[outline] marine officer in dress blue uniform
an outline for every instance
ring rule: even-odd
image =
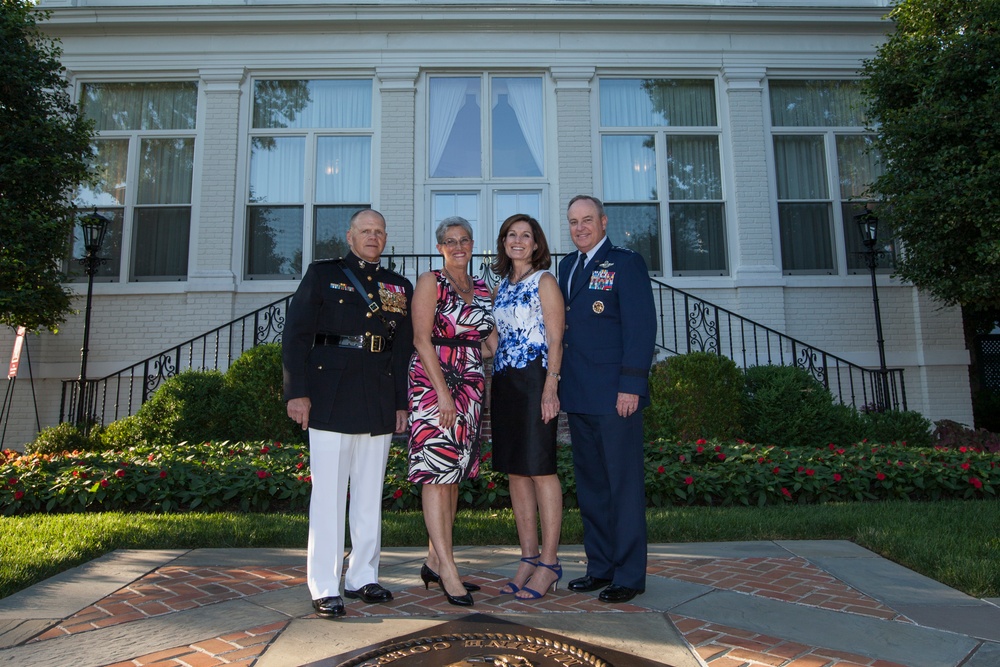
[[[389,602],[393,595],[378,583],[381,537],[382,491],[392,432],[403,433],[407,425],[407,368],[413,349],[410,310],[413,289],[410,280],[378,264],[387,239],[384,216],[367,208],[353,215],[346,238],[351,251],[343,259],[316,261],[309,266],[289,306],[283,337],[284,394],[288,415],[309,432],[310,462],[312,476],[307,561],[307,581],[317,615],[334,618],[346,613],[339,589],[343,565],[347,497],[350,484],[350,527],[352,547],[344,583],[344,595],[371,603]]]
[[[655,306],[647,268],[640,254],[612,245],[606,234],[607,220],[601,201],[585,194],[570,200],[567,214],[572,241],[579,251],[564,257],[559,266],[559,282],[565,298],[566,310],[563,360],[559,396],[562,408],[568,415],[579,504],[584,526],[584,544],[588,562],[586,576],[570,581],[569,589],[580,592],[602,590],[598,599],[614,603],[627,602],[644,591],[647,550],[645,510],[642,410],[649,403],[648,378],[654,351],[656,328]]]

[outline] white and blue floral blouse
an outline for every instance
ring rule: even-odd
[[[494,371],[500,371],[507,368],[524,368],[541,355],[546,369],[548,352],[538,284],[545,271],[537,271],[526,279],[516,284],[511,284],[506,277],[499,284],[493,310],[499,337],[499,342],[494,361]]]

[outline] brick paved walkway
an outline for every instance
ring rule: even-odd
[[[91,597],[65,618],[41,615],[0,616],[0,641],[6,631],[14,643],[0,644],[0,665],[21,665],[16,656],[29,656],[28,665],[63,664],[44,661],[45,655],[73,656],[70,640],[88,648],[88,667],[209,667],[217,665],[296,665],[301,642],[317,641],[318,651],[343,652],[328,642],[378,627],[391,638],[396,623],[452,618],[469,613],[500,615],[516,623],[519,615],[531,626],[550,618],[556,628],[585,628],[583,637],[634,637],[636,641],[683,653],[649,654],[673,665],[721,667],[995,667],[991,656],[1000,656],[1000,631],[990,630],[993,605],[964,596],[847,543],[834,543],[822,553],[823,544],[746,543],[749,553],[772,555],[739,557],[722,555],[741,551],[731,546],[651,547],[646,592],[628,604],[610,605],[600,602],[594,593],[580,594],[561,588],[539,600],[523,601],[499,592],[517,565],[516,551],[505,548],[463,548],[463,578],[482,587],[471,610],[449,605],[437,586],[426,589],[417,577],[422,549],[396,549],[382,571],[395,599],[387,604],[366,604],[349,599],[343,621],[318,620],[308,605],[303,552],[264,553],[253,550],[198,550],[190,559],[179,550],[117,579],[125,585],[97,599]],[[973,605],[978,619],[986,618],[985,634],[950,634],[948,615],[953,605]],[[944,625],[926,625],[929,617],[912,599],[919,589],[935,596]],[[564,558],[566,581],[583,573],[582,549],[569,546]],[[108,659],[101,661],[98,652],[113,645]],[[660,628],[645,638],[640,627]],[[216,624],[234,613],[239,620]],[[349,625],[369,618],[377,623]],[[892,592],[902,582],[903,596]],[[878,600],[865,591],[880,590]],[[940,650],[948,660],[934,658]],[[636,621],[618,622],[633,615]]]

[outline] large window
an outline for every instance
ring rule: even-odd
[[[608,233],[612,241],[641,253],[651,272],[676,275],[724,275],[728,273],[726,229],[715,84],[712,80],[654,79],[604,79],[600,81],[601,156],[603,191],[608,221]],[[669,220],[667,239],[663,235],[661,220]],[[669,256],[669,267],[662,258]]]
[[[98,134],[93,158],[99,177],[95,186],[82,187],[75,202],[83,209],[96,209],[112,221],[101,255],[109,260],[99,268],[98,279],[117,280],[126,274],[131,281],[186,280],[188,267],[197,103],[197,84],[193,82],[148,82],[144,83],[85,83],[82,88],[82,101],[85,115],[94,121]],[[72,259],[82,257],[85,252],[78,234],[73,238]],[[75,260],[66,265],[70,275],[79,276],[82,272]]]
[[[540,76],[483,75],[455,76],[435,75],[428,78],[427,176],[430,207],[430,244],[438,221],[453,215],[462,215],[473,225],[477,252],[491,252],[500,223],[512,213],[524,213],[539,217],[546,189],[543,183],[545,159],[543,80]]]
[[[349,219],[357,210],[371,207],[372,137],[372,83],[370,79],[350,80],[263,80],[254,82],[247,215],[247,237],[245,274],[248,279],[301,277],[304,266],[312,260],[339,257],[347,252],[346,233]]]
[[[838,274],[844,268],[848,272],[868,271],[857,251],[863,248],[854,216],[864,208],[868,185],[879,175],[878,157],[870,150],[871,136],[866,134],[862,100],[857,82],[818,80],[794,81],[772,80],[769,84],[777,190],[782,266],[785,274]],[[892,270],[893,245],[891,240],[886,243],[889,260],[882,262],[883,270]]]

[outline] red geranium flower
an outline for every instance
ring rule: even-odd
[[[159,477],[162,479],[166,478],[168,474],[166,470],[161,470],[159,473]]]
[[[842,480],[842,476],[838,473],[835,473],[833,476],[834,481],[837,482],[841,481]]]
[[[103,488],[105,488],[107,487],[109,483],[107,479],[102,479],[100,482],[100,486]]]
[[[721,453],[721,452],[717,454],[717,456],[718,460],[722,461],[726,460],[726,456],[725,453]]]
[[[880,472],[876,474],[876,478],[880,481],[884,480],[886,479],[886,475],[884,473]]]
[[[269,476],[268,472],[264,470],[258,470],[257,473],[258,478],[263,479]]]
[[[968,462],[963,462],[960,467],[964,470],[968,470],[970,467],[970,463]]]
[[[786,497],[791,498],[791,493],[787,488],[783,487],[781,489],[781,493],[786,496]]]
[[[959,449],[960,452],[964,453],[968,451],[968,448],[965,446],[960,446]]]
[[[679,461],[681,462],[685,462],[686,460],[686,459],[685,455],[681,454],[680,456],[679,454]]]
[[[393,498],[398,500],[401,496],[402,498],[403,493],[402,489],[396,489],[394,493],[393,494]]]
[[[267,454],[270,450],[271,449],[267,446],[263,446],[260,450],[260,453],[263,454]]]
[[[696,440],[696,444],[699,445],[703,445],[707,444],[707,440],[702,438]]]
[[[14,492],[14,498],[15,500],[19,500],[23,498],[24,496],[25,495],[23,491],[18,490]]]
[[[496,485],[494,485],[496,484],[492,481],[487,484],[487,489],[494,489]]]
[[[665,472],[665,467],[661,465],[657,469],[657,473],[662,474]]]
[[[975,477],[972,477],[968,480],[971,485],[977,489],[981,489],[983,485],[982,481]]]
[[[115,473],[116,476],[120,478],[124,478],[125,476],[125,471],[122,469],[118,469]]]
[[[14,477],[12,477],[8,479],[8,483],[11,487],[12,486],[16,485],[18,481],[18,478]]]
[[[701,453],[705,450],[704,449],[703,447],[699,445],[696,449],[696,452]]]
[[[299,470],[303,469],[304,467],[304,463],[300,462],[296,464],[296,469]]]
[[[815,473],[816,472],[812,469],[807,469],[806,468],[805,473],[807,476],[813,476]]]
[[[774,473],[772,474],[777,474],[780,472],[780,468],[778,467],[774,467],[772,471]]]
[[[154,454],[149,454],[147,458],[148,460],[148,461],[152,462],[153,461],[155,457]]]
[[[689,476],[685,477],[684,482],[687,485],[691,485],[695,482],[693,476]]]

